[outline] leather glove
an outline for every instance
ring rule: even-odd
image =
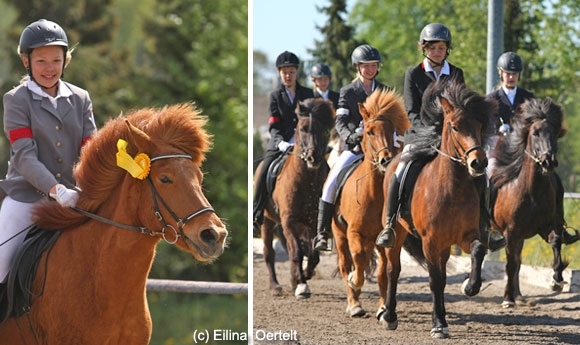
[[[56,200],[61,206],[68,207],[74,207],[78,201],[79,195],[77,191],[70,189],[66,188],[63,184],[56,184],[56,194],[50,193],[50,196]]]
[[[294,145],[289,143],[285,141],[281,141],[278,145],[278,149],[283,152],[285,152],[290,148],[294,146]]]

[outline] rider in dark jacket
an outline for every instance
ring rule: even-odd
[[[257,178],[254,188],[253,214],[254,220],[254,230],[256,231],[263,222],[263,212],[267,198],[266,191],[266,179],[268,168],[273,161],[281,154],[293,146],[294,140],[294,134],[298,119],[295,113],[296,106],[299,101],[314,97],[313,92],[310,88],[301,86],[297,81],[298,70],[300,63],[298,58],[295,54],[288,51],[285,51],[277,57],[276,66],[281,79],[281,86],[270,94],[270,98],[269,111],[270,115],[268,120],[270,137],[267,148],[260,170],[256,172]]]

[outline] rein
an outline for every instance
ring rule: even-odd
[[[183,228],[187,222],[200,215],[206,212],[216,212],[211,206],[207,206],[200,209],[183,218],[178,217],[167,204],[155,187],[150,177],[151,176],[147,176],[147,180],[151,188],[153,199],[155,216],[160,222],[162,226],[161,230],[157,231],[149,229],[146,227],[123,224],[112,220],[72,206],[72,209],[83,215],[98,221],[120,228],[134,231],[152,236],[162,236],[163,240],[170,244],[175,244],[179,238],[186,238]],[[161,159],[176,158],[185,158],[192,159],[191,155],[181,154],[169,154],[151,158],[151,163]],[[177,229],[172,225],[167,223],[163,217],[159,207],[158,199],[165,210],[167,210],[176,223]],[[171,242],[171,236],[167,236],[167,229],[172,230],[174,238]]]

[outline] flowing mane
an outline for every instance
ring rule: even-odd
[[[524,102],[514,117],[512,123],[513,132],[506,136],[500,136],[492,155],[497,161],[492,180],[495,186],[499,188],[510,181],[518,177],[523,165],[522,163],[525,158],[524,152],[527,144],[530,126],[535,122],[545,120],[554,129],[555,133],[559,133],[558,137],[564,135],[566,130],[562,128],[563,118],[563,111],[561,106],[553,102],[549,97],[545,99],[531,99]]]
[[[421,120],[424,126],[419,128],[413,127],[413,133],[409,135],[406,144],[413,144],[416,148],[409,153],[409,159],[433,159],[438,153],[431,147],[439,147],[441,143],[441,134],[443,126],[443,109],[440,102],[440,98],[444,98],[449,102],[465,116],[473,118],[482,124],[482,133],[486,133],[490,117],[494,110],[494,104],[486,100],[484,96],[467,87],[465,84],[454,79],[450,82],[434,82],[427,88],[423,96],[421,112]],[[487,138],[483,137],[482,146]]]
[[[193,104],[181,104],[157,108],[144,108],[110,119],[91,139],[82,150],[78,163],[74,169],[74,176],[78,187],[82,189],[77,206],[89,212],[95,212],[122,183],[123,179],[128,175],[126,171],[118,167],[116,163],[117,143],[118,139],[123,139],[129,142],[127,152],[133,157],[138,154],[136,146],[132,144],[130,131],[127,122],[146,133],[150,138],[152,145],[152,152],[145,152],[150,158],[160,154],[173,153],[183,153],[191,155],[193,162],[200,166],[205,159],[205,153],[210,149],[211,137],[203,128],[207,120]],[[55,201],[43,204],[35,210],[35,221],[41,227],[48,230],[66,229],[77,226],[89,219],[71,209],[60,207]]]
[[[410,125],[406,112],[404,109],[404,105],[399,95],[395,90],[387,89],[377,89],[365,100],[364,105],[369,114],[373,114],[377,117],[384,117],[391,121],[398,135],[403,135]]]

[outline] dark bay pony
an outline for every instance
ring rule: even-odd
[[[54,246],[43,255],[33,285],[30,311],[19,317],[10,317],[0,325],[0,344],[13,345],[35,345],[81,344],[86,345],[119,344],[144,345],[149,344],[152,326],[145,294],[147,277],[154,259],[156,244],[163,239],[190,253],[196,260],[210,262],[222,254],[228,232],[203,193],[201,165],[210,146],[211,135],[203,129],[207,119],[191,105],[184,104],[157,109],[147,108],[109,120],[82,150],[80,160],[73,173],[81,190],[76,209],[64,208],[57,203],[49,200],[35,211],[36,224],[44,230],[63,230]]]
[[[397,283],[401,269],[400,253],[404,242],[407,250],[425,265],[429,274],[429,283],[433,301],[431,336],[435,338],[448,338],[449,334],[444,301],[444,291],[446,284],[446,266],[452,245],[456,244],[465,252],[471,254],[471,273],[462,287],[464,295],[473,296],[479,292],[481,285],[481,267],[487,249],[479,239],[479,198],[473,179],[483,174],[487,165],[487,159],[483,146],[482,137],[493,110],[493,104],[463,84],[455,81],[451,83],[432,83],[425,92],[423,99],[422,120],[426,127],[417,128],[413,140],[406,141],[405,145],[414,145],[414,149],[409,152],[411,159],[428,159],[417,178],[410,201],[403,203],[396,227],[396,240],[393,249],[384,249],[388,259],[387,272],[388,283],[386,303],[377,313],[378,320],[389,330],[397,329],[396,299]],[[401,155],[387,166],[384,182],[384,191],[387,196],[391,179]]]
[[[563,262],[561,256],[563,217],[556,214],[556,191],[554,183],[555,174],[554,169],[558,164],[556,156],[558,151],[557,142],[560,137],[564,136],[567,130],[563,128],[563,108],[548,98],[543,99],[532,99],[525,102],[512,121],[513,132],[505,136],[500,136],[491,156],[498,160],[495,168],[491,173],[491,180],[497,189],[497,197],[493,212],[496,226],[504,233],[507,240],[506,253],[507,262],[506,267],[507,281],[502,305],[506,308],[515,306],[516,300],[525,301],[521,293],[518,279],[521,262],[521,254],[525,239],[531,238],[537,234],[553,247],[553,276],[552,287],[554,291],[561,291],[563,283],[562,273],[568,262]]]
[[[398,136],[403,136],[410,124],[402,99],[395,91],[385,90],[375,90],[359,107],[359,111],[363,118],[364,125],[361,146],[364,156],[363,160],[347,179],[336,204],[336,211],[333,224],[333,234],[337,249],[339,270],[345,283],[347,292],[347,311],[350,316],[363,316],[367,312],[362,308],[359,298],[365,279],[365,270],[369,265],[375,246],[376,237],[382,228],[381,219],[383,203],[383,177],[387,165],[402,148],[402,143],[396,144],[395,132]],[[385,290],[386,284],[382,289],[380,284],[386,283],[385,266],[386,259],[383,254],[379,260],[378,274],[380,290]]]
[[[324,182],[328,174],[329,170],[325,157],[330,131],[334,123],[334,109],[331,103],[321,98],[312,98],[300,102],[297,106],[298,121],[295,131],[295,144],[285,161],[276,179],[275,187],[267,202],[264,215],[264,221],[261,228],[261,236],[263,240],[263,254],[270,278],[270,289],[274,295],[282,294],[282,288],[278,282],[275,270],[275,253],[272,245],[276,226],[280,224],[282,231],[282,239],[286,246],[290,262],[290,282],[296,298],[309,298],[311,293],[307,283],[314,273],[314,269],[319,262],[319,252],[312,249],[312,240],[316,234],[316,227],[318,204]],[[303,268],[303,258],[308,257],[307,268]]]

